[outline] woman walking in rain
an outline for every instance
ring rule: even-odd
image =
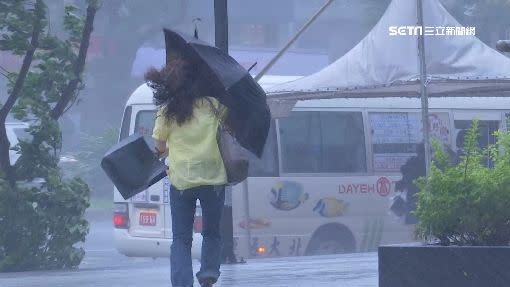
[[[215,99],[197,91],[196,65],[180,58],[170,60],[162,70],[151,69],[145,74],[145,79],[154,92],[154,101],[158,108],[153,134],[156,144],[156,152],[159,157],[169,156],[170,161],[168,175],[172,184],[170,188],[170,203],[171,207],[173,240],[171,248],[171,278],[172,286],[187,287],[193,286],[193,275],[191,253],[193,226],[196,202],[200,200],[203,218],[201,267],[196,276],[202,286],[211,286],[217,281],[220,274],[221,247],[220,222],[225,196],[226,172],[217,142],[217,132],[220,122],[226,113],[226,108]]]

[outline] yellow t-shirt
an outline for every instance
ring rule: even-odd
[[[217,142],[217,131],[219,124],[219,119],[212,109],[210,103],[204,98],[196,100],[192,118],[180,126],[175,122],[168,121],[165,117],[161,108],[157,113],[152,137],[157,140],[166,141],[169,152],[169,167],[168,174],[171,182],[177,189],[182,190],[203,185],[218,185],[225,184],[227,180],[226,172]],[[210,101],[221,114],[220,116],[224,117],[227,109],[214,98],[209,97]]]

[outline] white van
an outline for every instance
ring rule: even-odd
[[[119,252],[128,256],[143,257],[168,257],[170,253],[170,247],[172,240],[172,234],[171,217],[169,201],[169,182],[167,177],[129,200],[124,200],[118,191],[114,188],[114,212],[113,216],[114,228],[114,244]],[[131,95],[126,103],[120,130],[120,141],[135,132],[145,136],[149,144],[153,145],[152,133],[155,117],[155,107],[152,102],[153,94],[151,89],[143,83]],[[200,254],[202,238],[201,233],[201,207],[197,204],[194,228],[192,254],[193,258],[199,258]],[[262,86],[280,83],[299,78],[286,76],[266,76],[261,80]]]
[[[20,138],[22,138],[28,134],[25,131],[26,128],[28,128],[28,124],[24,122],[17,122],[12,121],[14,122],[6,122],[5,125],[7,136],[8,139],[10,143],[10,147],[12,148],[18,144]],[[12,165],[17,161],[21,154],[11,149],[9,151],[9,156],[11,165]]]
[[[19,152],[12,149],[14,147],[18,144],[20,140],[28,140],[32,138],[32,135],[27,132],[26,129],[29,128],[29,123],[25,122],[17,121],[7,121],[5,125],[7,137],[10,143],[10,147],[9,154],[10,164],[13,165],[16,163],[20,156]],[[18,182],[26,187],[41,187],[46,181],[42,178],[36,178],[28,182]],[[64,156],[60,156],[59,160],[59,164],[74,164],[78,161],[71,155],[66,155]]]

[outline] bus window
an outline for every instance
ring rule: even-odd
[[[510,113],[506,113],[505,116],[506,123],[505,130],[506,131],[510,131]]]
[[[120,135],[120,141],[127,137],[129,134],[130,129],[130,125],[132,110],[132,106],[127,106],[124,112],[124,114],[121,126]]]
[[[423,141],[421,114],[414,112],[410,113],[404,112],[376,112],[368,114],[371,128],[372,156],[374,171],[379,172],[399,172],[401,167],[412,157],[417,155],[418,147]],[[430,129],[430,135],[445,147],[448,147],[450,143],[450,129],[448,113],[433,113],[429,115]]]
[[[281,145],[282,171],[288,173],[357,173],[366,171],[366,165],[363,124],[361,112],[293,112],[290,117],[279,119],[279,128]]]
[[[479,123],[479,127],[478,148],[486,148],[487,146],[495,144],[497,139],[494,134],[499,128],[499,121],[484,121],[480,120]],[[469,120],[455,120],[454,124],[456,131],[456,146],[458,155],[463,155],[463,150],[465,138],[473,122]],[[490,158],[486,157],[484,160],[486,166],[493,166]]]
[[[144,136],[151,149],[154,149],[155,145],[152,135],[153,130],[155,122],[155,111],[151,110],[147,110],[143,111],[139,111],[136,116],[135,123],[135,127],[134,131],[138,134]]]
[[[418,113],[404,113],[382,112],[380,113],[370,113],[369,117],[371,129],[372,151],[372,156],[374,171],[379,172],[396,172],[400,171],[400,167],[405,164],[407,160],[417,153],[417,144],[421,141],[420,136],[421,129],[419,125],[421,121]]]
[[[494,134],[499,128],[499,121],[479,121],[479,132],[478,145],[480,148],[484,148],[492,144],[496,144],[496,138]],[[456,144],[457,149],[462,149],[464,145],[464,140],[466,135],[472,124],[472,121],[466,120],[457,120],[453,122],[457,131]]]
[[[251,153],[246,153],[249,157],[249,171],[248,175],[251,177],[273,177],[278,176],[277,159],[277,149],[276,134],[275,130],[274,121],[272,121],[267,140],[264,149],[262,156],[260,159]]]

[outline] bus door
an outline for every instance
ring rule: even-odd
[[[274,225],[281,236],[289,235],[288,242],[291,247],[302,238],[310,238],[321,227],[333,223],[346,226],[355,234],[358,230],[351,229],[362,225],[362,216],[368,212],[378,212],[374,209],[367,209],[366,204],[373,198],[376,191],[377,180],[367,175],[367,167],[363,116],[361,111],[305,110],[293,111],[289,116],[278,120],[279,163],[280,177],[274,182],[269,195],[270,203],[268,213],[273,215]],[[325,242],[329,234],[336,234],[334,230],[325,230]],[[302,246],[300,251],[290,255],[303,255],[306,245]],[[347,250],[352,250],[352,244],[341,247]]]

